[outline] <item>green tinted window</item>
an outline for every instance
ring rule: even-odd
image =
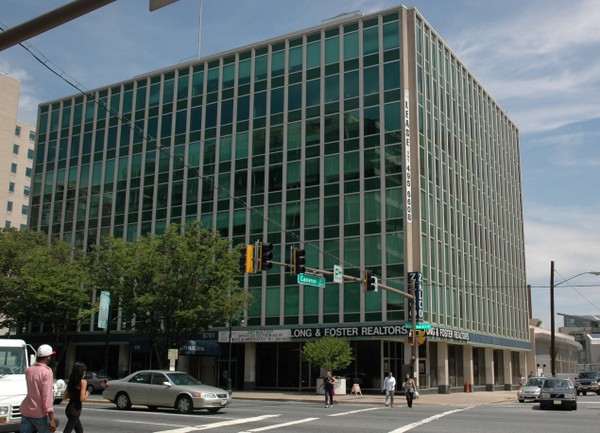
[[[219,156],[219,160],[220,162],[229,161],[231,160],[232,138],[231,136],[225,136],[227,137],[222,137],[220,141]]]
[[[249,59],[242,61],[239,62],[238,69],[238,84],[241,85],[246,84],[250,82],[251,65],[251,61],[252,60]]]
[[[383,46],[384,50],[386,50],[399,47],[399,22],[394,22],[383,25]]]
[[[385,116],[385,131],[392,131],[401,129],[401,107],[400,102],[393,102],[395,103],[386,104],[384,108]]]
[[[400,87],[400,64],[398,61],[390,63],[384,65],[384,90],[388,90],[395,89]]]
[[[356,313],[360,312],[360,283],[344,283],[344,313]],[[360,246],[357,239],[346,240],[346,250],[349,250],[349,243],[358,251],[360,250]]]
[[[302,100],[302,84],[297,84],[288,86],[288,110],[291,111],[301,108]]]
[[[352,71],[344,73],[344,98],[346,99],[356,97],[359,95],[359,71]]]
[[[284,290],[285,290],[284,299],[284,314],[287,316],[294,316],[299,314],[299,286],[286,286]]]
[[[271,73],[272,77],[283,75],[284,71],[285,61],[285,51],[280,51],[272,54]]]
[[[235,152],[236,159],[247,158],[248,156],[248,143],[249,137],[248,132],[244,132],[236,134],[236,154]]]
[[[369,68],[365,68],[363,73],[364,87],[364,94],[366,95],[379,92],[379,66],[374,66]]]
[[[333,75],[325,78],[325,103],[339,101],[340,95],[339,75]]]
[[[208,71],[207,86],[207,92],[210,93],[218,90],[219,78],[219,70],[220,69],[216,68]]]
[[[402,217],[402,203],[403,205],[402,188],[394,188],[386,191],[386,219]]]
[[[381,202],[380,191],[370,191],[372,192],[365,193],[365,197],[364,201],[365,205],[365,221],[377,221],[381,219],[381,211],[380,204]]]
[[[198,72],[193,75],[192,88],[192,97],[195,96],[202,95],[203,91],[204,72]]]
[[[311,69],[320,66],[321,60],[321,45],[320,41],[318,41],[307,45],[307,69]]]
[[[229,88],[233,87],[234,83],[235,75],[235,66],[234,64],[230,64],[223,67],[223,88]]]
[[[311,286],[304,286],[304,315],[311,315],[318,314],[319,294],[319,288]]]
[[[301,122],[297,122],[288,124],[288,149],[295,149],[301,147],[302,137],[301,130],[302,126]]]
[[[303,52],[301,46],[289,49],[289,72],[294,72],[302,70],[302,56]]]
[[[360,211],[359,213],[360,205],[360,197],[357,193],[353,195],[348,195],[344,197],[344,222],[347,224],[352,223],[356,223],[360,221]]]
[[[320,101],[320,79],[316,79],[306,83],[306,106],[308,107],[312,106],[319,105]]]
[[[344,34],[344,60],[348,60],[350,59],[357,58],[359,54],[359,43],[358,32],[352,32],[354,33]]]
[[[325,45],[325,63],[328,64],[335,63],[339,61],[339,37],[335,36],[337,37],[331,38],[326,40]]]
[[[363,55],[366,55],[377,52],[379,48],[378,35],[378,27],[371,27],[363,31]]]
[[[279,87],[281,88],[272,89],[271,94],[271,114],[280,113],[284,111],[284,87]]]
[[[263,80],[267,78],[267,55],[262,55],[264,56],[256,57],[255,62],[255,81]]]

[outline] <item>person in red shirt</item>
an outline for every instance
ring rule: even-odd
[[[54,352],[51,346],[44,344],[37,349],[37,360],[36,364],[26,369],[27,395],[20,406],[21,418],[20,433],[31,433],[36,430],[39,433],[52,433],[56,431],[56,424],[54,419],[53,396],[53,373],[48,365]]]

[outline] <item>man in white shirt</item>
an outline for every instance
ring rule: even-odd
[[[393,402],[396,385],[396,380],[393,376],[392,372],[390,371],[384,381],[383,390],[386,394],[385,405],[393,408]]]

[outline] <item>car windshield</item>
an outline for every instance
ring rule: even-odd
[[[194,378],[188,374],[184,373],[167,373],[168,377],[174,385],[201,385],[201,382]]]
[[[540,387],[543,385],[544,381],[544,379],[538,378],[530,378],[527,382],[525,386],[535,386]]]
[[[583,379],[593,379],[597,378],[600,374],[600,373],[596,372],[581,372],[578,377],[578,378]]]
[[[571,389],[574,387],[573,386],[570,380],[546,380],[543,386],[543,388],[554,389]]]
[[[7,347],[2,347],[0,350],[0,376],[12,374],[24,374],[26,366],[25,364],[24,349],[16,347],[15,348]]]

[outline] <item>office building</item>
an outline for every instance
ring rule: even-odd
[[[260,240],[274,244],[274,261],[288,262],[290,247],[305,248],[307,267],[330,271],[338,264],[346,275],[364,279],[365,268],[372,271],[383,285],[407,292],[409,273],[420,281],[419,319],[430,326],[416,351],[411,349],[409,309],[404,296],[382,289],[367,293],[360,282],[349,280],[335,284],[328,275],[325,287],[301,284],[281,265],[260,274],[244,275],[243,282],[253,299],[241,322],[229,329],[212,329],[189,346],[233,343],[233,388],[312,389],[320,372],[301,361],[300,352],[303,342],[329,334],[350,339],[356,359],[343,375],[364,389],[380,389],[384,372],[391,370],[398,376],[414,367],[421,387],[447,392],[466,384],[488,390],[511,387],[526,368],[526,352],[530,350],[525,270],[518,128],[459,59],[415,9],[399,7],[368,15],[352,14],[329,20],[315,27],[148,74],[40,106],[31,227],[65,239],[85,249],[107,235],[132,240],[149,233],[162,233],[168,224],[200,220],[208,228],[219,231],[236,246]],[[178,365],[208,382],[223,385],[224,356],[207,357],[192,349],[183,351]],[[144,364],[143,344],[128,345],[119,320],[110,340],[120,369]],[[94,324],[79,333],[94,335]]]
[[[20,82],[5,75],[0,75],[0,162],[0,213],[0,227],[21,229],[26,228],[29,209],[30,190],[33,161],[35,137],[35,128],[18,120],[18,111],[20,91]]]

